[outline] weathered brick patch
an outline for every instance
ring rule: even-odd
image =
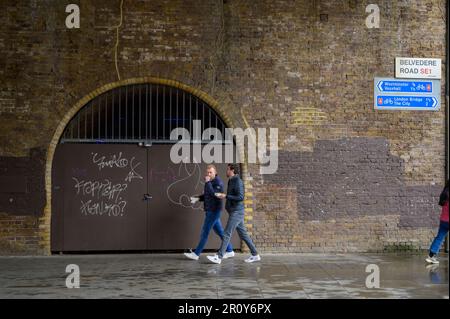
[[[44,176],[45,158],[46,160],[45,150],[41,149],[31,149],[29,157],[0,157],[0,212],[6,212],[13,215],[25,215],[42,216],[45,203],[45,191]]]
[[[267,252],[375,252],[413,250],[423,250],[428,249],[436,230],[425,227],[399,227],[400,215],[380,215],[333,218],[325,220],[299,220],[296,208],[296,188],[277,185],[267,185],[266,190],[258,195],[256,200],[259,211],[253,216],[254,225],[252,229],[252,238],[259,250]],[[260,202],[273,196],[279,196],[285,203],[276,205],[266,205]]]
[[[281,151],[279,155],[279,171],[275,174],[265,176],[264,181],[273,184],[294,186],[298,208],[297,212],[299,220],[305,221],[314,220],[319,221],[340,218],[347,218],[378,215],[400,215],[399,227],[435,227],[438,222],[439,213],[438,198],[443,185],[408,186],[403,179],[404,167],[404,161],[400,158],[389,153],[389,142],[383,138],[344,138],[346,139],[317,141],[313,152],[293,152]],[[279,200],[275,198],[268,198],[263,202],[270,206],[269,201]]]
[[[4,213],[0,213],[0,252],[3,254],[13,255],[32,254],[38,254],[42,251],[39,245],[39,239],[38,218],[31,216],[13,216]]]
[[[265,251],[310,252],[349,252],[419,250],[428,248],[436,232],[439,221],[440,207],[437,203],[443,185],[408,186],[404,179],[404,160],[390,154],[388,141],[383,138],[347,138],[345,139],[317,141],[313,152],[293,152],[281,151],[279,155],[279,171],[275,174],[265,176],[254,189],[255,212],[252,217],[253,225],[252,232],[256,245]]]

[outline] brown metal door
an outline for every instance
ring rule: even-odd
[[[134,145],[123,145],[63,144],[58,146],[56,158],[64,162],[58,164],[57,170],[62,168],[63,172],[55,175],[63,180],[55,180],[54,187],[63,187],[63,212],[58,212],[53,221],[57,225],[63,225],[62,244],[54,247],[62,246],[63,251],[141,250],[146,249],[147,237],[147,205],[143,198],[146,191],[147,159],[147,150]]]
[[[54,159],[52,203],[52,251],[106,251],[135,250],[177,250],[195,247],[198,243],[204,218],[203,203],[190,204],[190,196],[203,193],[206,164],[174,164],[170,159],[170,149],[172,145],[156,145],[146,148],[130,145],[60,144],[57,148]],[[219,238],[212,230],[205,249],[217,249],[221,243]],[[218,173],[224,182],[225,188],[227,184],[226,171],[226,164],[217,164]],[[240,240],[235,233],[231,241],[236,249],[240,249]],[[224,228],[229,215],[223,210],[221,220]]]
[[[152,199],[148,201],[148,250],[174,250],[190,248],[195,248],[199,240],[204,217],[203,203],[198,202],[192,206],[189,198],[194,195],[203,193],[205,172],[207,164],[174,164],[170,158],[170,151],[171,145],[152,145],[148,150],[148,189]],[[221,242],[217,235],[212,230],[205,249],[218,249]],[[218,175],[222,178],[226,189],[227,184],[226,171],[226,164],[217,164]],[[235,233],[232,239],[232,243],[235,248],[240,249],[240,240]],[[221,217],[223,227],[225,227],[228,215],[224,210]]]

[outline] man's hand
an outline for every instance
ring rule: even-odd
[[[193,197],[190,197],[190,200],[191,204],[194,204],[199,201],[199,198],[195,196],[191,196]]]
[[[226,194],[222,193],[215,193],[215,196],[221,199],[225,198],[226,196]]]
[[[209,176],[205,176],[205,182],[207,182],[211,181],[211,178]]]

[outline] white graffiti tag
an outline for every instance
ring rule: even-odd
[[[112,185],[111,181],[107,179],[103,181],[98,181],[94,180],[90,181],[79,180],[75,177],[71,178],[75,181],[75,188],[77,192],[77,195],[90,196],[98,199],[105,198],[109,200],[113,200],[117,204],[120,194],[127,189],[128,185],[119,183],[114,185]]]
[[[130,171],[126,177],[125,180],[127,182],[131,182],[134,178],[142,179],[144,178],[135,171],[135,169],[142,163],[138,162],[137,164],[134,164],[134,158],[135,160],[134,156],[131,160],[130,165]]]
[[[92,162],[97,165],[100,172],[104,167],[111,168],[117,168],[124,169],[128,167],[131,168],[125,178],[125,182],[130,182],[134,179],[144,179],[140,174],[136,172],[136,168],[141,165],[141,162],[135,162],[135,157],[132,157],[130,161],[126,158],[122,158],[122,151],[117,154],[113,154],[108,156],[99,156],[98,153],[92,153]]]
[[[117,203],[105,203],[104,201],[96,202],[90,200],[86,202],[81,201],[81,205],[80,209],[83,215],[96,215],[100,216],[104,215],[117,217],[118,216],[123,216],[124,210],[126,205],[127,205],[126,201],[121,201]]]
[[[106,167],[113,168],[115,167],[120,168],[124,168],[128,166],[129,162],[129,160],[125,158],[122,158],[122,153],[121,151],[118,155],[114,154],[110,156],[108,160],[107,161],[106,156],[102,156],[98,158],[98,153],[90,153],[93,155],[92,158],[93,163],[97,165],[99,169],[100,170],[101,170]]]

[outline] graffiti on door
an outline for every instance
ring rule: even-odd
[[[122,151],[117,154],[111,154],[108,156],[99,156],[98,153],[91,153],[92,159],[93,164],[97,165],[100,172],[104,168],[111,168],[128,169],[129,171],[125,177],[125,182],[130,182],[134,179],[143,179],[142,175],[138,174],[136,171],[137,167],[142,164],[139,162],[135,163],[135,157],[128,159],[122,156]]]
[[[167,197],[171,203],[181,206],[185,208],[191,208],[195,210],[199,210],[203,208],[199,202],[191,203],[190,197],[197,194],[187,194],[186,192],[178,193],[174,191],[176,188],[187,189],[191,189],[193,192],[198,191],[203,189],[202,185],[204,184],[201,180],[201,171],[199,163],[190,164],[191,170],[188,169],[188,164],[184,163],[180,163],[178,167],[178,174],[173,182],[169,184],[166,190]],[[188,186],[183,188],[182,185]]]
[[[135,157],[127,158],[122,152],[105,155],[91,152],[92,159],[91,163],[101,171],[103,175],[101,179],[97,178],[90,179],[85,176],[81,179],[78,173],[72,177],[76,197],[80,199],[80,211],[83,216],[102,216],[117,217],[124,216],[127,203],[124,194],[134,179],[143,179],[143,175],[137,171],[141,164],[141,162],[136,161]],[[77,168],[74,172],[84,172],[86,169]],[[117,180],[117,176],[123,177],[123,182]],[[113,182],[111,175],[115,177]]]

